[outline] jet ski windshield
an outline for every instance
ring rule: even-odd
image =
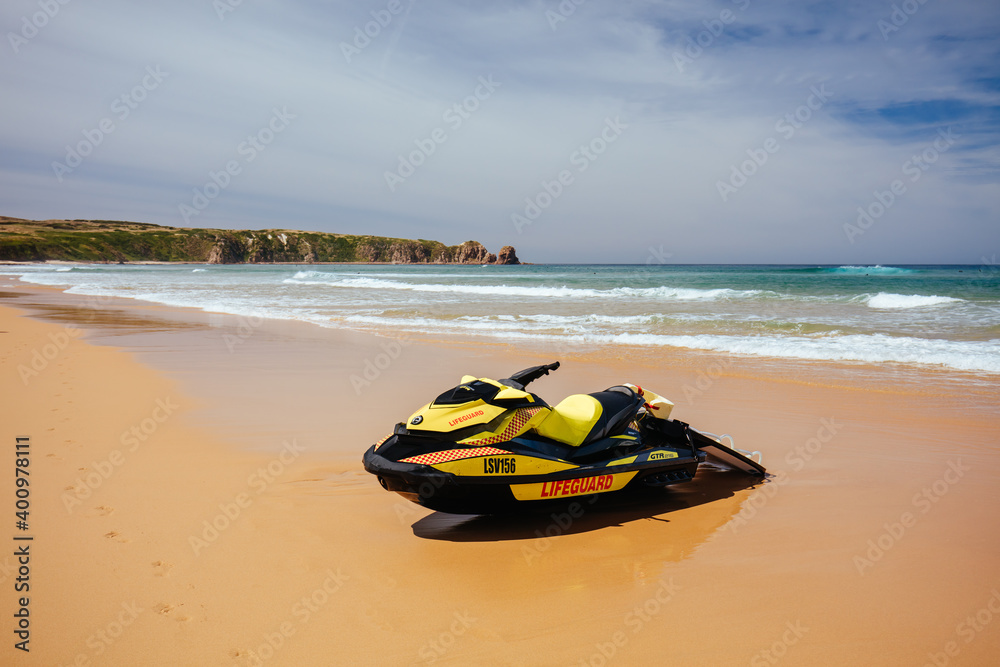
[[[479,400],[490,403],[500,390],[500,386],[488,383],[481,380],[475,380],[455,387],[441,394],[434,400],[433,405],[437,406],[450,405],[456,405]]]
[[[484,404],[506,408],[547,406],[545,402],[537,396],[522,389],[514,388],[488,378],[474,378],[470,376],[466,376],[463,383],[439,395],[430,406],[436,408],[446,407],[455,409],[460,406],[467,404]]]

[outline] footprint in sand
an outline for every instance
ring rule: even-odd
[[[110,531],[103,536],[108,539],[112,539],[120,543],[128,543],[130,540],[121,536],[117,531]]]
[[[53,453],[50,453],[45,456],[48,458],[52,458],[57,460],[58,461],[64,461],[65,459]]]
[[[172,569],[173,565],[163,561],[159,560],[152,563],[154,570],[154,574],[158,575],[163,577],[168,576],[169,570]]]
[[[167,616],[179,622],[185,622],[190,620],[190,617],[177,611],[177,607],[178,606],[166,603],[160,603],[154,608],[157,613],[164,616]]]
[[[102,505],[103,506],[98,506],[94,508],[97,513],[97,515],[102,516],[106,516],[111,514],[115,512],[114,508],[110,506]]]

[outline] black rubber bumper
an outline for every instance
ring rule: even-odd
[[[390,461],[376,452],[374,446],[367,450],[363,457],[364,468],[376,477],[383,488],[429,509],[455,514],[484,514],[541,510],[579,500],[580,496],[548,500],[518,501],[510,490],[510,484],[553,480],[553,476],[519,477],[463,478],[425,465]],[[652,487],[661,487],[691,480],[700,462],[704,460],[704,454],[699,451],[699,456],[679,461],[666,468],[662,466],[644,466],[626,488],[606,495],[614,496]],[[568,471],[557,476],[571,478],[575,473]],[[604,471],[590,470],[584,476],[599,474]]]

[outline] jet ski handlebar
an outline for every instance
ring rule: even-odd
[[[556,362],[549,364],[537,366],[525,369],[511,375],[511,377],[499,380],[500,383],[513,388],[523,390],[531,382],[559,368],[561,362]]]

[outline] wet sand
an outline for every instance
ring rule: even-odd
[[[730,357],[603,350],[526,351],[495,344],[401,340],[115,301],[93,302],[47,290],[17,288],[0,299],[3,440],[12,452],[16,435],[31,436],[30,654],[14,649],[15,556],[0,557],[6,641],[0,652],[4,664],[283,665],[370,664],[751,664],[990,664],[1000,650],[1000,397],[989,379],[861,366],[786,366]],[[773,478],[754,488],[739,474],[703,469],[695,483],[674,487],[655,502],[584,511],[583,516],[473,517],[432,513],[384,491],[360,466],[361,453],[402,418],[467,373],[497,377],[551,359],[557,351],[565,366],[531,388],[550,401],[629,380],[674,399],[674,416],[710,431],[732,433],[740,447],[760,450]],[[11,465],[0,483],[1,502],[14,514],[14,471]]]

